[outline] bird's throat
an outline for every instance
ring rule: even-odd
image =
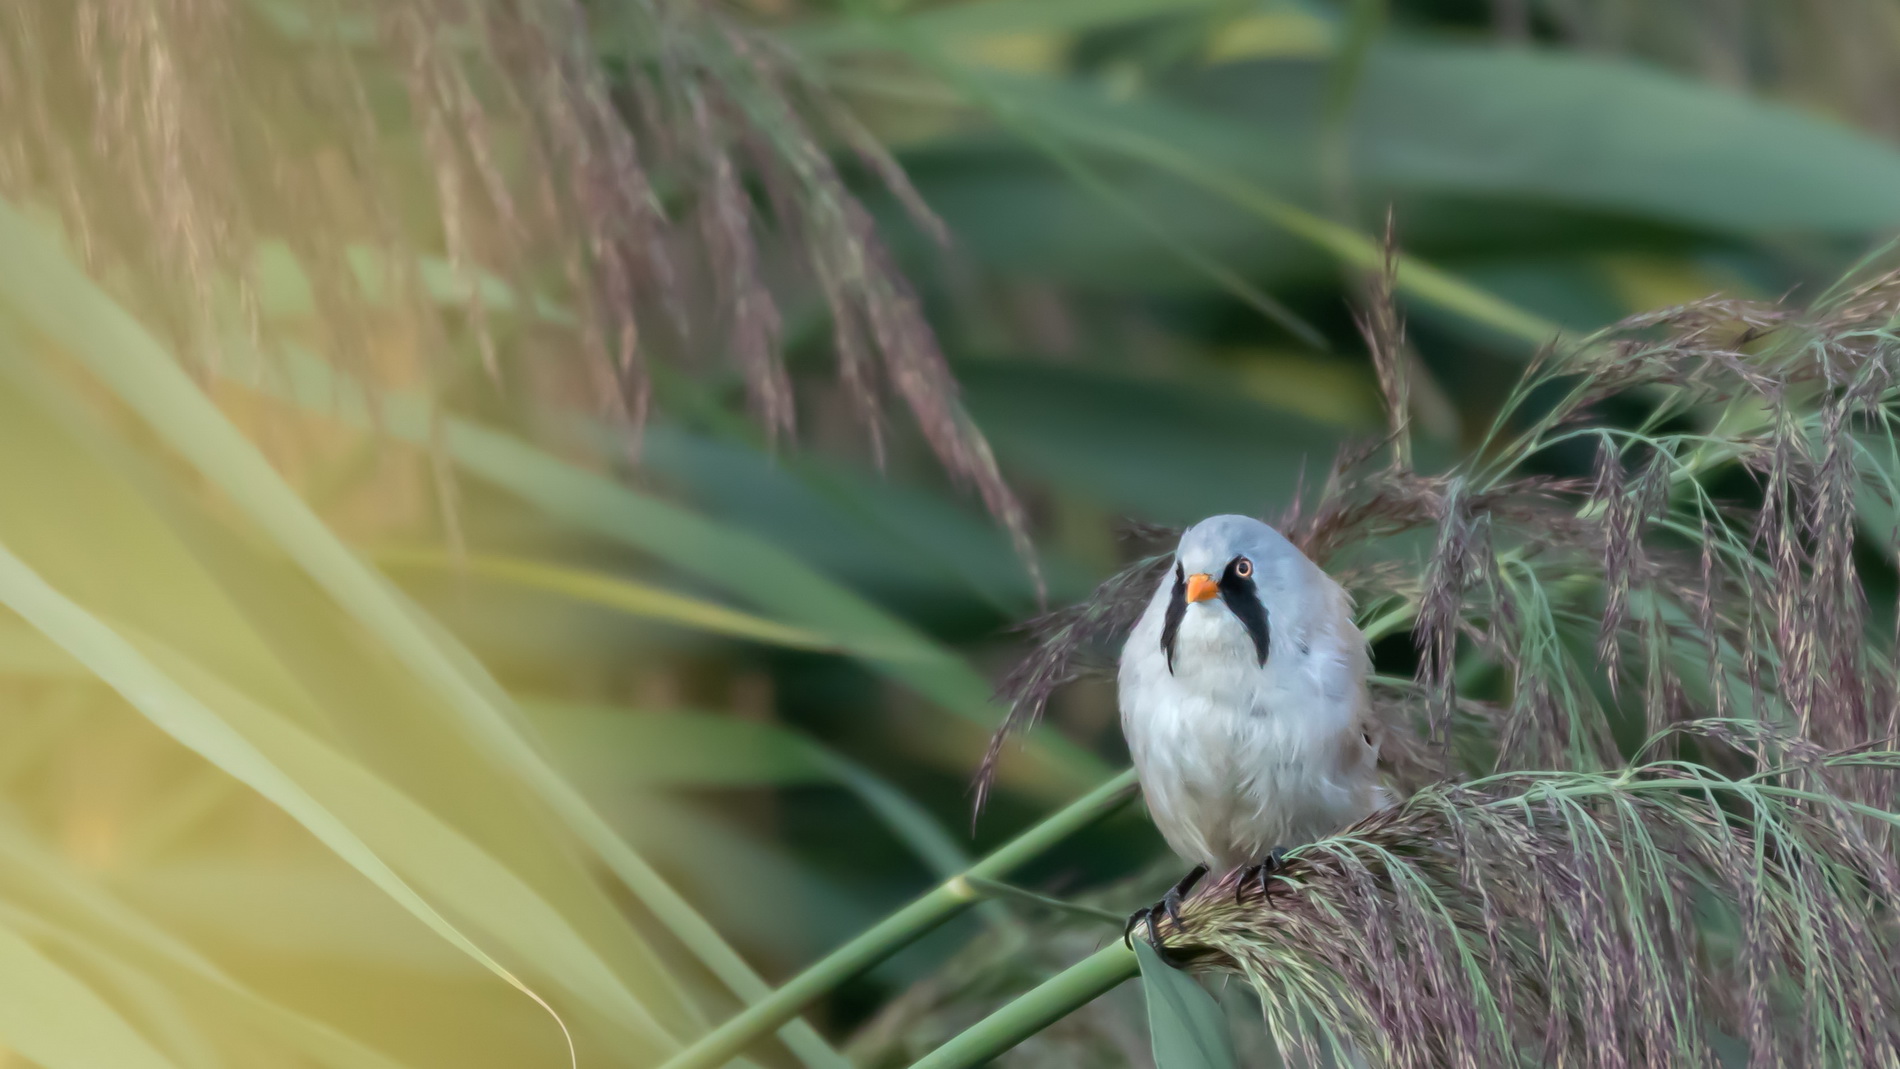
[[[1270,638],[1265,610],[1256,599],[1237,598],[1238,603],[1223,599],[1194,604],[1172,602],[1165,617],[1161,645],[1167,660],[1170,674],[1178,675],[1184,670],[1200,671],[1227,666],[1255,668],[1265,666]]]

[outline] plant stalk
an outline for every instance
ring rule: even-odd
[[[1119,939],[1015,999],[914,1063],[909,1069],[965,1069],[985,1063],[1137,974],[1137,958]]]
[[[664,1063],[660,1069],[717,1069],[796,1016],[828,991],[906,946],[985,896],[971,880],[996,880],[1085,827],[1109,814],[1133,796],[1136,780],[1132,769],[1126,770],[1046,818],[972,865],[966,872],[950,878],[810,966]],[[1129,970],[1135,968],[1132,954],[1125,956]]]

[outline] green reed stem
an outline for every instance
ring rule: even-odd
[[[985,896],[971,880],[994,881],[1118,808],[1134,794],[1135,772],[1128,769],[1046,818],[972,865],[965,873],[954,876],[844,944],[667,1061],[660,1069],[715,1069],[743,1053],[751,1045],[779,1028],[836,986],[906,946]],[[1129,969],[1135,968],[1133,955],[1126,955]]]
[[[911,1065],[910,1069],[962,1069],[983,1064],[1137,974],[1139,968],[1134,953],[1118,940],[1056,975],[1002,1007]]]

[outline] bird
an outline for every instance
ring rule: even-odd
[[[1239,873],[1236,892],[1256,879],[1263,890],[1288,846],[1308,842],[1346,827],[1394,802],[1378,771],[1381,732],[1369,701],[1370,648],[1355,622],[1349,593],[1270,524],[1242,515],[1216,515],[1184,531],[1171,563],[1123,646],[1118,665],[1118,695],[1122,726],[1148,811],[1168,846],[1194,868],[1155,905],[1131,915],[1124,936],[1145,921],[1151,943],[1161,944],[1154,917],[1162,912],[1178,925],[1181,900],[1206,873]]]

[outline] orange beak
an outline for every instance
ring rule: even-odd
[[[1218,582],[1207,573],[1197,573],[1188,576],[1186,580],[1185,597],[1189,603],[1203,601],[1214,597],[1219,593]]]

